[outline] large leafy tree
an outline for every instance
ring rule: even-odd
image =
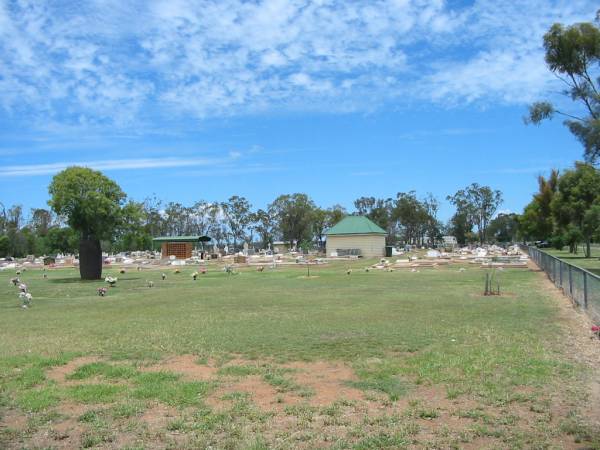
[[[342,220],[348,213],[346,209],[341,205],[337,204],[327,209],[327,226],[328,228],[333,226]]]
[[[125,195],[118,185],[100,172],[86,167],[70,167],[55,175],[49,187],[49,193],[51,197],[48,203],[57,215],[67,218],[67,222],[79,235],[80,274],[82,279],[100,279],[102,272],[102,251],[100,241],[103,239],[110,240],[114,231],[120,222],[121,205],[124,200]]]
[[[313,219],[312,223],[313,233],[320,249],[324,248],[324,244],[323,239],[325,235],[325,232],[328,227],[329,218],[328,215],[328,211],[322,208],[316,207],[313,212]]]
[[[326,230],[340,221],[347,215],[347,210],[342,206],[337,204],[332,207],[327,209],[319,208],[317,207],[313,212],[313,234],[320,249],[324,249],[324,238]]]
[[[519,219],[519,224],[520,232],[524,238],[536,240],[546,240],[554,233],[554,222],[551,205],[555,194],[558,188],[559,172],[554,169],[548,178],[541,176],[538,177],[538,192],[534,194],[532,201],[525,207],[524,212]]]
[[[188,228],[189,230],[190,220],[190,209],[177,202],[169,202],[166,206],[163,213],[166,233],[171,236],[181,235],[185,235]]]
[[[516,242],[518,238],[519,228],[519,215],[512,213],[507,214],[499,213],[497,217],[491,220],[487,232],[487,237],[488,241],[494,242],[507,243]]]
[[[278,196],[269,206],[269,211],[271,215],[275,220],[284,240],[293,245],[294,241],[299,245],[300,243],[312,240],[312,226],[314,218],[315,204],[306,194],[299,193]]]
[[[589,226],[584,226],[584,220],[586,213],[596,204],[600,203],[600,171],[591,165],[578,162],[573,169],[565,171],[559,179],[558,184],[558,189],[552,200],[552,210],[554,219],[559,232],[568,233],[573,236],[581,236],[586,244],[585,250],[586,256],[590,257],[591,241],[595,233],[594,229]],[[575,251],[577,244],[572,238],[570,244],[571,251]],[[572,228],[576,228],[580,234],[573,233]],[[588,224],[592,222],[590,216]]]
[[[456,237],[457,241],[459,245],[464,245],[472,240],[473,232],[472,234],[473,225],[471,218],[464,210],[457,210],[450,220],[447,227],[449,233]]]
[[[458,216],[464,216],[467,223],[473,224],[476,228],[480,244],[484,243],[489,223],[503,200],[500,190],[493,190],[487,186],[481,186],[476,183],[474,183],[464,189],[458,191],[453,195],[446,198],[456,206]]]
[[[116,232],[117,238],[114,246],[114,250],[119,251],[130,251],[147,250],[152,248],[152,237],[148,231],[149,227],[147,221],[147,213],[143,203],[130,200],[123,207],[121,211],[121,220]]]
[[[374,197],[360,197],[354,201],[354,205],[358,214],[365,216],[387,231],[386,242],[390,243],[395,239],[396,231],[396,221],[393,216],[394,202],[391,198],[383,199],[378,199]]]
[[[564,94],[576,103],[578,107],[574,112],[568,112],[558,109],[551,103],[547,101],[537,102],[531,105],[526,122],[537,124],[546,119],[559,115],[566,118],[564,123],[583,145],[585,149],[585,158],[588,162],[595,163],[600,156],[600,81],[598,77],[600,58],[600,29],[591,23],[580,23],[569,26],[565,26],[557,23],[553,25],[544,37],[545,59],[548,67],[566,86]]]
[[[79,245],[79,236],[71,227],[53,227],[48,230],[45,244],[49,253],[61,253],[63,254],[76,252]]]
[[[226,224],[225,216],[222,210],[220,203],[212,203],[207,210],[208,216],[207,223],[208,227],[207,227],[209,235],[214,241],[216,245],[220,247],[223,243],[228,242],[228,237],[229,235]]]
[[[162,210],[162,202],[155,196],[144,199],[144,207],[148,231],[151,236],[159,236],[166,233],[166,225]]]
[[[394,205],[392,216],[393,220],[397,222],[403,235],[403,240],[407,243],[420,243],[421,231],[427,222],[427,213],[422,203],[418,200],[414,191],[406,193],[398,193]]]
[[[4,257],[9,256],[10,246],[10,241],[8,236],[4,235],[0,235],[0,257]]]
[[[231,234],[234,248],[237,247],[238,242],[242,242],[245,238],[245,232],[251,220],[251,205],[246,198],[235,195],[228,199],[228,201],[221,204],[221,207]]]
[[[432,245],[442,237],[442,230],[443,226],[437,217],[440,205],[438,200],[429,192],[422,202],[422,204],[426,213],[424,216],[426,222],[422,225],[429,239],[429,243]]]
[[[37,208],[31,210],[31,225],[34,230],[37,234],[41,236],[45,236],[52,224],[52,215],[50,211],[42,208]]]
[[[251,214],[250,218],[253,229],[259,236],[262,246],[266,249],[270,245],[272,245],[276,226],[275,221],[270,212],[259,208],[257,211]]]

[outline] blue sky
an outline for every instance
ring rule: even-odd
[[[472,2],[405,0],[355,1],[138,1],[0,1],[0,201],[7,205],[19,203],[27,208],[45,206],[50,177],[67,165],[78,164],[97,168],[114,178],[131,197],[140,200],[153,194],[165,201],[224,200],[234,194],[245,196],[260,208],[282,193],[305,192],[324,208],[338,203],[350,208],[354,199],[363,195],[390,197],[401,191],[431,192],[440,200],[473,181],[504,191],[504,210],[520,211],[536,188],[536,177],[554,167],[565,168],[582,155],[582,149],[559,121],[529,128],[521,121],[529,102],[542,98],[560,99],[560,82],[544,68],[542,36],[551,24],[593,20],[597,3],[573,0],[515,2],[486,0]],[[453,210],[444,200],[440,218],[447,219]]]

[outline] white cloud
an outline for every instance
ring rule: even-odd
[[[232,155],[226,159],[196,158],[180,158],[176,157],[166,158],[117,159],[113,160],[81,161],[60,162],[54,163],[5,166],[0,169],[0,177],[19,177],[54,174],[71,166],[81,166],[103,171],[120,170],[131,170],[164,168],[206,166],[218,168],[240,156],[238,151],[238,155]]]
[[[278,109],[337,111],[370,111],[390,103],[400,106],[423,100],[449,105],[482,102],[523,103],[552,88],[555,81],[544,66],[541,39],[546,29],[555,21],[570,23],[593,18],[597,4],[586,0],[547,0],[517,1],[477,0],[472,4],[457,6],[443,0],[367,0],[348,2],[333,0],[261,0],[250,2],[239,0],[161,0],[156,2],[104,0],[85,2],[20,1],[0,0],[0,107],[11,114],[41,123],[53,122],[74,125],[112,125],[130,128],[159,117],[202,117],[241,114]]]

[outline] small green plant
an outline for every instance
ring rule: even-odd
[[[422,419],[434,419],[440,416],[437,410],[433,409],[421,409],[417,412],[417,416]]]

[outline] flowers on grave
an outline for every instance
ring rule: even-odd
[[[21,271],[19,270],[17,270],[16,273],[16,275],[21,275]]]
[[[175,269],[174,273],[176,274],[180,274],[181,273],[179,269]]]
[[[264,266],[259,266],[257,269],[258,272],[263,272],[264,270]]]
[[[105,282],[108,283],[110,287],[114,287],[116,284],[118,280],[118,278],[116,277],[108,276],[105,278]]]
[[[19,295],[20,300],[21,298],[22,304],[22,308],[27,309],[30,305],[31,307],[32,300],[32,296],[30,293],[26,292],[21,292]]]
[[[151,279],[147,284],[149,288],[153,288],[154,287],[154,283]]]
[[[123,274],[125,274],[125,272],[126,274],[125,269],[120,269],[120,273]]]
[[[19,289],[21,293],[26,293],[28,290],[28,288],[26,284],[24,283],[20,283],[18,286]]]
[[[97,289],[97,292],[99,296],[104,297],[106,294],[108,290],[104,287],[101,287]]]
[[[196,271],[191,274],[191,275],[194,281],[197,279],[198,275],[199,275],[197,271]]]
[[[200,269],[200,273],[202,274],[206,274],[207,272],[207,268],[204,266],[203,265]]]
[[[167,276],[166,275],[165,273],[162,273],[161,277],[163,281],[165,280]]]
[[[11,278],[10,281],[14,286],[18,286],[20,283],[20,279],[17,277],[13,277],[15,278]]]
[[[595,325],[591,327],[591,330],[594,335],[600,339],[600,326],[596,325]]]

